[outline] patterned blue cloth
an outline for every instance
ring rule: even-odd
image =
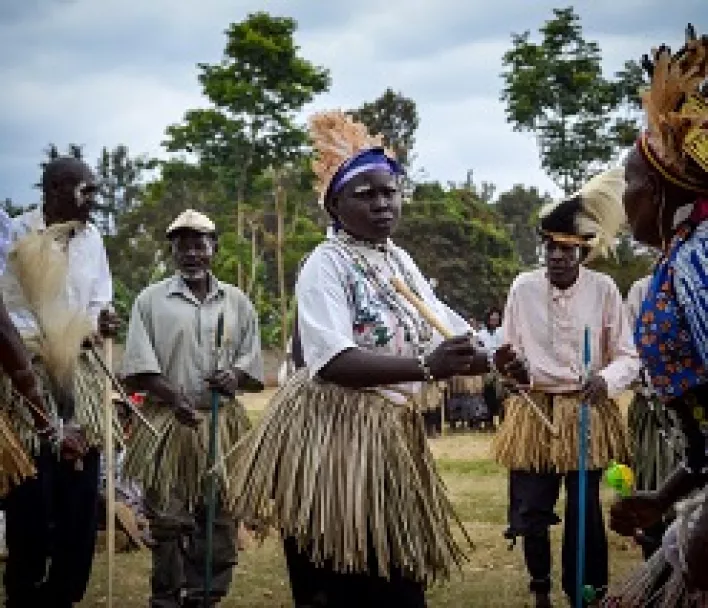
[[[708,369],[708,220],[704,220],[696,229],[693,234],[679,250],[676,257],[675,264],[674,286],[679,304],[687,312],[686,317],[698,353],[701,358],[704,368]]]
[[[659,398],[665,403],[682,395],[694,387],[707,382],[708,316],[706,265],[708,246],[708,221],[701,217],[700,223],[689,220],[678,229],[667,254],[657,265],[637,321],[635,340],[641,357],[646,365]]]

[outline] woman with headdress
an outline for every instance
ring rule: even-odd
[[[676,55],[664,44],[643,60],[652,82],[642,96],[648,125],[626,161],[624,205],[635,239],[662,249],[663,255],[655,269],[636,326],[638,348],[659,399],[679,417],[687,446],[684,462],[657,491],[633,495],[613,505],[611,525],[617,532],[630,536],[656,523],[677,501],[699,490],[690,500],[677,506],[678,517],[663,539],[663,551],[657,552],[643,569],[613,596],[611,605],[644,606],[651,600],[662,606],[690,606],[708,603],[706,565],[708,558],[708,508],[706,504],[706,436],[708,429],[708,217],[708,36],[697,38],[692,26],[687,27],[687,42]],[[667,562],[674,567],[670,578],[659,593],[657,582]]]
[[[465,553],[453,536],[449,520],[455,516],[428,448],[416,402],[422,383],[457,375],[487,372],[487,354],[473,344],[468,324],[439,301],[410,256],[389,240],[401,213],[401,167],[365,129],[340,111],[316,114],[310,124],[317,157],[314,166],[324,207],[332,219],[332,234],[310,254],[303,265],[296,286],[297,315],[294,358],[304,364],[276,394],[258,427],[236,447],[241,469],[231,485],[236,512],[253,521],[273,522],[283,533],[294,599],[297,606],[425,606],[424,583],[448,576],[453,565],[461,563]],[[392,286],[392,277],[404,282],[457,337],[444,340]],[[509,348],[499,350],[495,360],[500,364],[516,361]]]

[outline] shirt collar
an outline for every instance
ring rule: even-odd
[[[171,296],[176,295],[180,295],[190,300],[195,300],[195,296],[184,280],[179,274],[176,274],[171,277],[168,287],[168,294]],[[208,291],[204,301],[208,301],[224,294],[224,288],[222,283],[210,272],[208,272],[209,278],[209,291]]]
[[[575,282],[566,289],[560,289],[553,285],[548,278],[547,271],[543,272],[550,288],[551,295],[554,300],[564,298],[572,298],[578,291],[588,271],[581,265],[579,268],[579,273]]]
[[[42,208],[41,206],[40,206],[20,216],[20,219],[25,226],[31,231],[43,231],[47,228]],[[95,227],[92,222],[88,221],[82,227],[78,228],[77,233],[83,233],[88,231]]]

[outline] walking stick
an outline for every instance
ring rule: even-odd
[[[207,608],[210,604],[213,571],[213,531],[216,512],[216,479],[214,469],[216,461],[218,416],[220,394],[217,389],[212,389],[211,398],[211,415],[209,433],[209,440],[207,470],[209,474],[208,483],[207,514],[206,542],[205,587],[203,605]],[[224,331],[224,315],[222,311],[218,317],[215,340],[215,371],[218,370],[221,349]]]
[[[580,403],[579,416],[578,461],[578,528],[576,574],[576,593],[575,604],[576,608],[582,608],[586,594],[593,595],[593,590],[584,586],[585,563],[586,513],[587,476],[587,447],[589,436],[589,407],[585,399]],[[589,379],[590,361],[591,356],[590,349],[590,327],[586,326],[584,332],[583,365],[585,381]]]
[[[393,277],[390,281],[395,290],[405,298],[421,315],[424,319],[446,339],[453,337],[452,332],[446,327],[439,320],[422,300],[414,293],[410,289],[406,284],[397,277]],[[531,408],[541,421],[548,429],[554,437],[558,437],[559,433],[557,429],[540,408],[525,391],[524,391],[515,386],[514,391],[518,393]]]
[[[115,546],[115,468],[113,426],[112,383],[110,377],[105,375],[104,416],[105,433],[104,450],[106,485],[106,521],[108,572],[108,585],[107,604],[108,608],[112,608],[113,594],[113,581]],[[106,337],[104,341],[104,352],[106,368],[110,370],[112,366],[112,338]]]
[[[137,406],[135,406],[123,387],[113,373],[111,367],[103,357],[95,344],[91,343],[91,349],[96,359],[106,376],[109,383],[116,391],[129,409],[150,431],[154,438],[159,439],[160,436],[158,432]]]

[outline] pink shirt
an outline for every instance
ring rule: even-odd
[[[610,398],[622,393],[638,375],[640,360],[636,351],[620,292],[609,276],[581,267],[578,280],[566,290],[560,290],[552,286],[546,276],[546,268],[523,273],[516,278],[510,289],[504,315],[504,343],[509,343],[528,360],[533,388],[551,393],[561,393],[579,390],[583,381],[583,354],[584,328],[590,326],[591,354],[590,372],[600,372],[607,383]]]

